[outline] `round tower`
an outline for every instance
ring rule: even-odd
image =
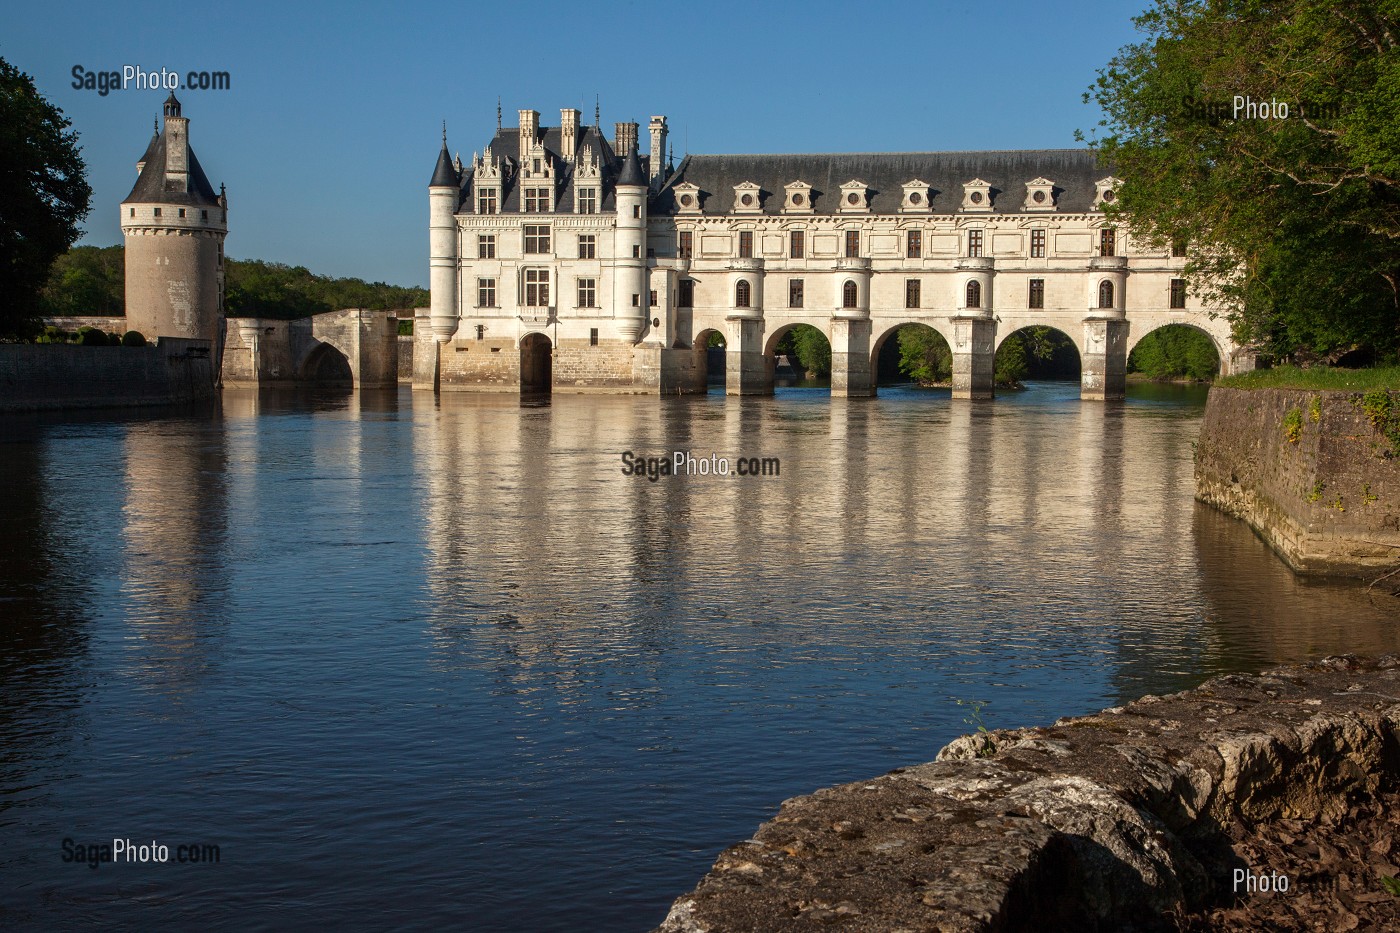
[[[457,295],[458,275],[458,240],[455,217],[460,193],[460,177],[448,151],[445,128],[442,146],[429,187],[430,231],[430,320],[434,338],[443,345],[452,338],[459,326],[459,311]]]
[[[614,314],[619,337],[635,344],[643,329],[648,315],[648,303],[646,242],[648,181],[640,164],[633,141],[615,182],[615,202],[617,211],[613,294]]]
[[[181,116],[181,106],[173,93],[164,103],[164,129],[153,137],[138,165],[138,181],[119,209],[125,249],[125,297],[127,329],[137,331],[151,341],[162,336],[208,340],[214,346],[219,342],[223,323],[223,251],[227,228],[227,200],[222,188],[216,194],[189,145],[188,119]]]

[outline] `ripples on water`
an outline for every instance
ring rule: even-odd
[[[783,389],[776,399],[568,397],[531,405],[514,398],[391,393],[322,398],[228,392],[219,417],[20,419],[0,421],[0,614],[0,877],[0,927],[171,926],[646,930],[707,870],[718,850],[749,835],[786,797],[924,760],[969,725],[957,700],[982,700],[991,726],[1033,725],[1197,683],[1208,675],[1344,651],[1396,650],[1391,606],[1373,605],[1357,587],[1299,583],[1245,527],[1192,502],[1191,455],[1203,395],[1145,386],[1125,405],[1079,404],[1073,385],[1043,384],[991,403],[952,403],[944,393],[892,388],[874,400],[831,400],[823,390]],[[62,839],[219,843],[220,864],[79,867],[61,862]],[[621,451],[661,457],[673,450],[781,458],[780,478],[623,478]]]

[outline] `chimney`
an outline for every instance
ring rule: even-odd
[[[519,120],[519,150],[520,164],[527,165],[528,155],[538,139],[539,116],[538,112],[531,110],[518,110]]]
[[[181,116],[166,116],[165,121],[166,172],[167,191],[173,184],[178,190],[189,191],[189,162],[188,119]]]
[[[561,109],[560,116],[561,157],[570,163],[575,160],[579,121],[581,116],[580,111],[572,109]]]
[[[667,124],[665,115],[651,117],[649,125],[650,137],[649,164],[649,176],[654,188],[664,175],[665,165],[665,154],[667,135]]]
[[[615,124],[615,137],[614,146],[615,154],[619,156],[626,156],[629,152],[637,150],[638,124],[634,122],[620,122]]]

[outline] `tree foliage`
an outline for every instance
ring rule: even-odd
[[[943,383],[951,380],[952,368],[952,354],[947,342],[937,331],[925,325],[911,324],[900,327],[896,333],[899,353],[899,370],[913,380],[921,384]]]
[[[40,312],[39,295],[54,261],[80,237],[79,223],[88,213],[91,195],[75,132],[61,111],[39,95],[31,78],[0,58],[0,337],[35,331]]]
[[[1334,360],[1360,346],[1387,355],[1400,349],[1400,25],[1400,0],[1158,0],[1135,21],[1146,38],[1117,52],[1088,93],[1104,111],[1095,146],[1124,181],[1107,213],[1138,238],[1160,248],[1175,240],[1188,243],[1188,287],[1230,316],[1237,338],[1279,356]],[[1268,119],[1235,114],[1236,97],[1270,106]]]
[[[821,330],[810,325],[797,324],[781,337],[774,350],[775,354],[785,354],[795,357],[804,370],[819,378],[830,375],[832,362],[830,343]]]
[[[425,289],[393,286],[380,282],[367,283],[357,278],[339,278],[315,275],[303,267],[252,260],[225,260],[226,309],[229,315],[289,319],[345,308],[400,310],[426,306],[430,297]],[[124,249],[118,245],[103,248],[84,246],[73,248],[54,262],[41,295],[41,310],[45,316],[124,314]]]
[[[1127,368],[1129,373],[1140,373],[1152,379],[1187,379],[1199,381],[1211,381],[1220,371],[1219,356],[1210,337],[1194,328],[1183,325],[1170,325],[1150,332],[1135,346],[1128,360]]]

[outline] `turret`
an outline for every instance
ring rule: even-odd
[[[222,331],[223,308],[223,247],[227,229],[227,201],[213,189],[189,143],[189,119],[182,116],[180,101],[172,93],[164,105],[164,128],[150,142],[139,162],[137,183],[121,205],[120,218],[125,247],[126,326],[151,340],[163,336],[207,340],[216,348]]]
[[[440,343],[447,343],[458,328],[457,274],[458,258],[455,214],[460,193],[460,177],[448,150],[444,128],[442,147],[429,186],[430,228],[430,320],[434,337]]]
[[[623,154],[623,162],[615,182],[617,221],[614,291],[614,312],[620,337],[636,343],[649,315],[648,303],[646,241],[648,180],[641,167],[633,138],[630,149]]]

